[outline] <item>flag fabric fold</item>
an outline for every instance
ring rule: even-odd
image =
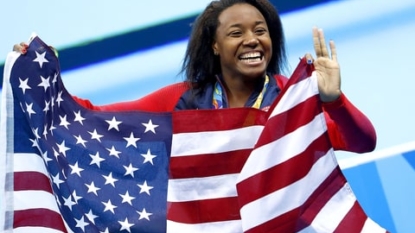
[[[10,52],[5,65],[1,115],[0,182],[0,229],[4,232],[350,232],[386,232],[364,213],[337,164],[329,139],[318,96],[317,81],[312,68],[303,59],[269,112],[247,108],[212,110],[195,110],[171,112],[101,112],[85,109],[75,102],[63,85],[60,74],[59,62],[53,51],[37,36],[33,35],[26,55]]]

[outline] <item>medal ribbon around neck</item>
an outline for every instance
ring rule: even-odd
[[[222,109],[223,107],[223,93],[222,86],[218,83],[220,82],[216,82],[213,94],[212,107],[214,109]],[[269,83],[269,78],[267,74],[265,77],[264,85],[262,90],[258,96],[255,102],[252,106],[252,108],[256,108],[259,109],[263,100],[264,93],[265,93]]]

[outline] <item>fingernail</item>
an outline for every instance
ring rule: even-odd
[[[27,52],[27,50],[26,49],[22,49],[21,51],[23,54]]]
[[[312,64],[313,63],[311,59],[307,59],[307,64]]]

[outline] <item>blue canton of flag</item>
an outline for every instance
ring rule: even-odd
[[[60,212],[68,228],[75,232],[166,232],[166,207],[169,157],[170,153],[172,132],[171,115],[167,113],[119,112],[95,112],[87,110],[77,104],[68,93],[60,80],[59,65],[53,51],[37,37],[34,37],[26,54],[18,57],[11,71],[10,80],[13,87],[14,98],[15,135],[14,154],[37,154],[43,158],[47,173],[50,177],[52,189]],[[28,67],[39,69],[38,76],[33,76],[33,72],[27,73]]]

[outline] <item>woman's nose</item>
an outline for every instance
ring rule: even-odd
[[[250,37],[245,39],[244,41],[244,45],[251,46],[255,46],[259,44],[259,40],[256,37],[252,36]]]

